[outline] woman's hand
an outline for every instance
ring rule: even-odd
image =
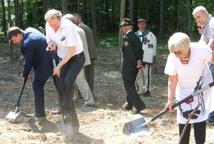
[[[172,105],[173,107],[173,101],[169,100],[168,101],[166,105],[165,104],[165,109],[171,112],[173,109]]]

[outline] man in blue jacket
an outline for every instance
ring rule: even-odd
[[[46,51],[47,45],[46,39],[44,35],[39,31],[35,29],[30,27],[28,28],[24,31],[18,27],[11,27],[8,31],[8,37],[10,41],[11,44],[20,44],[21,46],[21,53],[22,53],[24,57],[24,61],[23,78],[27,78],[30,71],[33,66],[34,73],[34,77],[32,87],[33,85],[33,89],[35,100],[35,114],[31,116],[40,117],[44,117],[46,116],[44,108],[44,88],[45,84],[52,72],[51,54]]]

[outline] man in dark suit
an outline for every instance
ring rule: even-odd
[[[131,23],[130,19],[126,18],[125,17],[120,26],[122,27],[123,35],[124,33],[123,40],[122,49],[123,57],[122,72],[122,76],[124,83],[125,88],[127,93],[127,101],[123,106],[125,110],[133,110],[135,114],[136,113],[140,113],[143,109],[147,108],[146,107],[144,103],[141,99],[139,95],[137,93],[135,86],[136,77],[139,69],[142,68],[142,59],[143,51],[141,47],[141,43],[139,38],[137,36],[132,29],[133,28],[133,24]],[[133,108],[134,106],[134,110]]]
[[[82,17],[80,14],[76,13],[74,14],[75,24],[76,24],[85,31],[86,36],[88,45],[88,50],[90,58],[91,64],[84,67],[85,73],[86,78],[92,92],[93,94],[94,88],[94,73],[95,65],[95,61],[97,58],[97,52],[96,50],[94,38],[92,29],[84,23],[83,24]]]
[[[41,117],[45,117],[46,116],[44,108],[44,88],[45,84],[52,72],[51,54],[46,51],[47,45],[46,39],[44,35],[39,31],[35,29],[30,27],[28,28],[24,31],[21,29],[17,27],[11,27],[8,31],[8,37],[10,41],[11,44],[21,44],[21,53],[22,53],[24,57],[24,61],[23,78],[27,78],[30,71],[33,66],[34,73],[34,77],[32,87],[33,85],[33,89],[35,100],[35,114],[29,116]]]

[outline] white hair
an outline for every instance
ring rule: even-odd
[[[180,32],[177,32],[175,33],[169,38],[168,43],[168,48],[170,52],[175,52],[179,51],[183,52],[187,50],[188,48],[189,50],[190,44],[190,39],[188,35],[184,33]]]
[[[59,10],[53,9],[51,9],[47,11],[45,15],[45,20],[47,21],[54,18],[61,19],[62,15],[62,14]]]
[[[192,15],[194,15],[199,12],[205,13],[207,16],[209,14],[205,7],[203,6],[199,6],[197,7],[193,10]]]
[[[62,17],[69,20],[73,22],[74,20],[74,16],[71,14],[66,14]]]

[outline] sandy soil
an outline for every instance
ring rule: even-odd
[[[175,119],[175,112],[165,114],[165,115],[159,118],[152,124],[148,126],[149,132],[137,136],[135,135],[127,136],[122,133],[124,123],[143,116],[136,115],[121,109],[121,106],[125,100],[126,95],[123,86],[120,70],[120,58],[118,49],[98,49],[99,57],[96,63],[95,89],[96,107],[84,107],[81,100],[76,102],[76,108],[80,124],[80,133],[74,137],[66,136],[59,131],[56,125],[60,119],[60,115],[49,115],[50,111],[56,107],[57,98],[57,94],[51,78],[45,87],[46,99],[46,119],[41,119],[22,117],[21,121],[17,123],[12,123],[4,119],[10,110],[14,111],[16,99],[19,95],[22,84],[22,82],[19,76],[20,70],[20,62],[18,61],[10,64],[8,51],[3,49],[4,45],[1,49],[2,52],[0,56],[0,107],[0,144],[167,144],[178,143],[179,139],[177,125]],[[166,55],[160,55],[158,59],[160,59],[155,69],[155,73],[153,82],[152,97],[141,97],[145,102],[148,108],[143,113],[144,120],[147,120],[162,110],[166,101],[166,92],[167,78],[163,74],[163,67],[166,59]],[[33,95],[31,87],[31,78],[27,83],[21,103],[21,110],[25,113],[30,113],[34,112]],[[206,144],[214,144],[213,134],[214,136],[214,126],[208,126],[207,131],[207,139]],[[193,131],[191,132],[191,144],[194,144]]]

